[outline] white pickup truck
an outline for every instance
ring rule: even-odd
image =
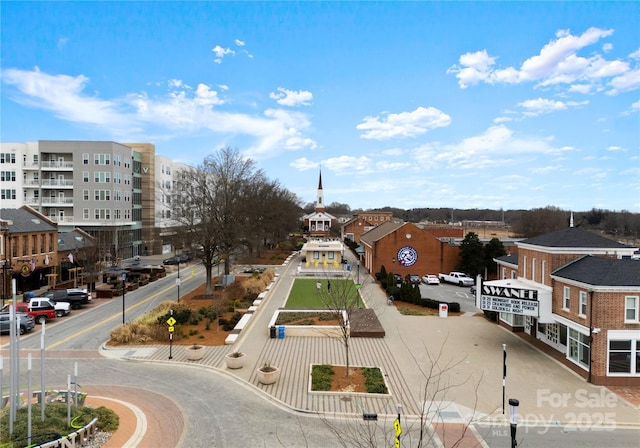
[[[45,309],[53,307],[55,309],[55,313],[57,317],[61,317],[70,314],[71,310],[70,308],[70,304],[65,302],[57,302],[51,299],[44,297],[36,297],[30,299],[29,304],[29,309],[34,310]]]
[[[445,282],[459,285],[460,286],[470,286],[475,283],[474,279],[461,272],[455,272],[455,271],[448,274],[439,273],[438,276],[441,282]]]

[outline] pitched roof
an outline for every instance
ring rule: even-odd
[[[29,233],[55,231],[57,228],[55,224],[39,213],[27,206],[16,209],[12,209],[6,208],[0,209],[0,221],[8,222],[8,229],[11,234],[24,233]]]
[[[612,249],[631,248],[633,247],[615,241],[605,237],[574,227],[568,227],[557,231],[526,239],[515,245],[526,244],[546,247],[567,248],[585,248]]]
[[[552,275],[566,279],[596,286],[621,286],[628,287],[633,286],[640,287],[640,261],[627,258],[622,259],[598,257],[586,255],[552,272]]]
[[[389,234],[393,232],[404,225],[406,223],[391,222],[387,221],[377,226],[365,233],[360,237],[360,242],[371,246],[373,242],[379,240],[384,236]]]
[[[495,260],[501,262],[506,263],[517,266],[518,264],[518,251],[513,251],[512,253],[502,256],[495,258]]]
[[[65,251],[69,250],[82,249],[95,246],[95,239],[89,234],[80,229],[76,228],[71,231],[58,233],[58,251]]]

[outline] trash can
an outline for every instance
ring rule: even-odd
[[[30,291],[29,292],[25,292],[23,295],[23,302],[29,302],[30,299],[34,297],[35,297],[34,292]]]
[[[447,318],[448,314],[448,304],[444,303],[440,303],[439,306],[439,317],[443,318]]]
[[[278,339],[284,339],[285,335],[285,326],[281,325],[282,326],[278,326]]]
[[[271,326],[270,329],[270,338],[272,339],[276,338],[276,328],[275,326]]]

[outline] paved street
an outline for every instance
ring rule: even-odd
[[[434,425],[445,447],[452,444],[451,434],[455,424],[466,422],[473,426],[465,437],[471,446],[486,437],[485,446],[509,446],[507,415],[502,413],[502,344],[507,344],[508,366],[506,397],[520,399],[519,433],[534,440],[541,435],[540,428],[562,429],[561,434],[590,433],[593,440],[616,440],[615,446],[625,446],[639,435],[640,410],[603,388],[591,385],[517,336],[471,312],[458,317],[402,316],[394,306],[387,306],[385,293],[361,270],[362,294],[368,306],[374,309],[386,331],[384,339],[351,339],[351,365],[377,365],[385,372],[391,395],[383,396],[309,393],[308,388],[308,370],[311,363],[343,363],[343,352],[338,341],[327,338],[299,337],[269,338],[268,323],[274,311],[281,306],[295,277],[295,261],[276,268],[279,278],[234,346],[208,347],[205,359],[194,363],[186,360],[183,347],[174,347],[173,360],[168,359],[168,347],[160,346],[105,350],[101,354],[114,359],[94,360],[96,351],[60,351],[79,337],[95,342],[94,331],[105,332],[100,325],[91,330],[78,330],[75,338],[61,332],[47,364],[47,375],[63,382],[75,355],[81,366],[80,383],[84,385],[137,387],[168,397],[185,420],[180,447],[255,446],[258,439],[265,446],[325,446],[333,431],[308,413],[323,415],[327,422],[340,426],[343,433],[357,433],[375,426],[381,446],[387,446],[398,404],[402,405],[404,447],[415,443],[419,426],[416,419],[423,412],[440,424]],[[449,285],[433,286],[423,285],[423,296],[451,301],[455,296],[465,309],[473,303],[467,289]],[[282,368],[281,380],[273,386],[259,385],[254,370],[267,361]],[[236,350],[245,352],[250,363],[239,371],[227,370],[223,354]],[[131,313],[152,306],[146,299],[132,295]],[[169,295],[174,294],[175,272],[157,289]],[[363,423],[362,412],[378,413],[378,423]],[[117,304],[100,321],[118,322]],[[38,338],[31,337],[22,345],[36,350]],[[202,267],[194,271],[193,287],[198,282]],[[151,414],[162,411],[142,402]],[[153,434],[147,434],[146,442],[153,446]],[[451,430],[442,435],[442,422]]]

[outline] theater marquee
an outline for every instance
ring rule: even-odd
[[[523,315],[535,317],[539,317],[539,303],[537,295],[539,291],[533,290],[483,284],[481,289],[480,308],[485,310]]]

